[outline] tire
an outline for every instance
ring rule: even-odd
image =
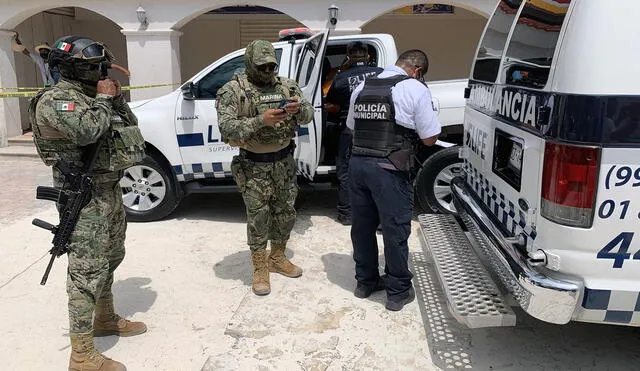
[[[154,221],[166,217],[176,208],[180,201],[180,197],[177,193],[174,175],[170,173],[160,163],[150,156],[146,156],[140,163],[125,170],[124,175],[120,181],[120,185],[122,190],[123,201],[128,221],[137,222],[143,222]]]
[[[423,164],[422,168],[417,174],[414,191],[416,201],[420,208],[427,213],[434,213],[455,214],[450,186],[452,178],[459,175],[462,169],[462,160],[458,157],[459,147],[456,146],[440,150],[427,158]]]

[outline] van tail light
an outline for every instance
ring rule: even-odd
[[[592,226],[595,202],[597,190],[600,156],[600,148],[595,147],[579,146],[547,142],[545,147],[541,199],[541,216],[559,224],[575,227],[588,228]]]

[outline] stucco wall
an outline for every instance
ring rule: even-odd
[[[461,78],[467,78],[478,42],[487,20],[481,16],[457,7],[454,15],[430,15],[418,16],[396,15],[385,15],[374,20],[362,28],[362,33],[389,33],[395,37],[398,52],[416,48],[424,50],[428,54],[430,65],[428,79],[433,80]]]

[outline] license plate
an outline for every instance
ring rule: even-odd
[[[519,172],[521,170],[522,158],[523,149],[520,143],[513,142],[512,150],[511,151],[509,161],[509,165],[511,166]]]

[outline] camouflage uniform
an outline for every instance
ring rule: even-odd
[[[60,160],[65,161],[73,172],[81,171],[88,154],[96,148],[92,144],[99,144],[99,151],[91,172],[93,180],[91,200],[81,210],[76,226],[69,242],[67,286],[71,344],[72,349],[69,370],[116,370],[125,369],[122,364],[105,357],[95,350],[92,337],[109,335],[130,336],[146,332],[144,323],[127,321],[114,313],[112,289],[114,271],[123,260],[125,254],[124,241],[127,227],[119,182],[124,170],[142,160],[144,156],[144,140],[137,126],[137,120],[122,96],[113,97],[97,93],[96,68],[85,67],[99,61],[85,61],[84,70],[72,71],[75,65],[69,63],[62,65],[63,79],[53,87],[42,90],[31,101],[29,111],[36,147],[43,162],[50,167]],[[58,53],[68,52],[75,39],[83,46],[92,41],[71,36],[65,38]],[[54,165],[53,170],[54,187],[62,189],[69,186],[63,174]],[[83,76],[83,82],[72,80],[68,76]]]
[[[138,121],[122,97],[114,98],[100,94],[94,99],[84,94],[81,85],[62,81],[54,87],[43,91],[33,100],[30,111],[33,125],[34,139],[41,159],[48,165],[53,165],[58,160],[63,160],[76,170],[82,169],[85,146],[101,140],[100,152],[94,165],[94,189],[91,200],[82,210],[69,244],[67,290],[69,297],[70,333],[80,333],[92,331],[92,316],[97,301],[112,301],[111,286],[113,282],[113,272],[123,260],[125,253],[124,245],[126,222],[119,181],[123,174],[123,167],[132,165],[122,164],[114,153],[119,147],[112,139],[114,132],[123,139],[122,144],[143,146],[144,142],[136,126]],[[54,187],[65,188],[65,179],[57,168],[53,167]],[[103,135],[110,130],[112,135]]]
[[[309,102],[305,100],[296,82],[287,78],[277,77],[275,73],[258,71],[258,66],[269,63],[277,63],[273,46],[269,42],[258,40],[248,45],[245,55],[246,72],[235,76],[217,92],[217,100],[218,122],[223,141],[241,148],[240,155],[234,157],[231,168],[234,178],[242,193],[248,218],[247,233],[248,244],[252,252],[265,251],[269,239],[273,252],[274,246],[284,248],[294,224],[296,215],[294,204],[298,189],[296,181],[296,165],[291,153],[280,159],[270,162],[257,162],[247,158],[246,153],[275,153],[292,147],[292,141],[300,125],[305,125],[313,119],[313,108]],[[300,108],[298,113],[287,118],[273,127],[264,125],[262,115],[269,108],[278,108],[281,99],[296,97],[300,103]]]

